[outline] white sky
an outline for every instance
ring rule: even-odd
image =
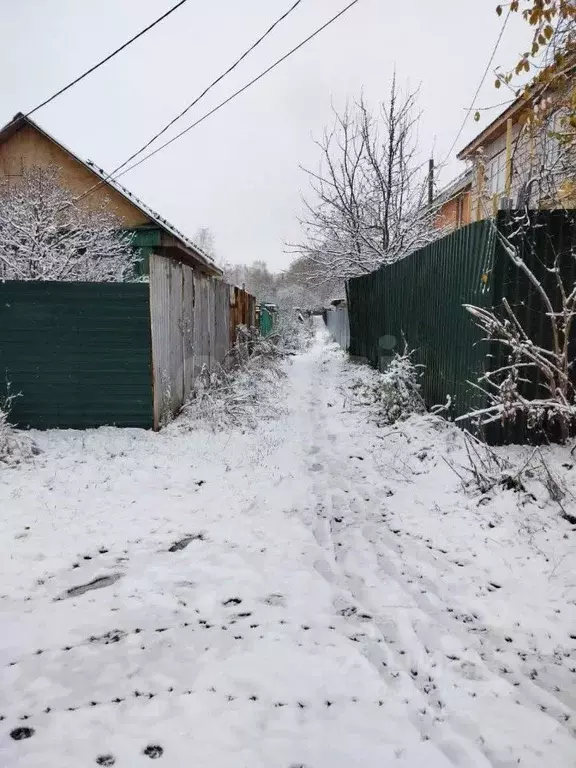
[[[319,155],[312,141],[331,120],[331,103],[340,104],[362,90],[373,103],[386,95],[394,65],[400,81],[421,87],[420,145],[423,161],[436,145],[435,156],[442,160],[452,142],[483,72],[502,23],[495,13],[495,0],[362,0],[340,20],[229,106],[124,178],[121,182],[190,236],[202,225],[213,229],[219,258],[238,263],[264,258],[274,270],[284,268],[291,259],[283,251],[283,241],[298,239],[299,230],[296,218],[307,180],[299,165],[315,167]],[[188,103],[291,5],[293,0],[190,0],[168,19],[76,87],[34,115],[34,119],[84,159],[89,158],[105,169],[115,168]],[[144,27],[177,1],[167,0],[0,0],[0,122],[7,123],[16,112],[29,110]],[[344,0],[303,0],[302,4],[261,47],[170,132],[168,138],[246,82],[348,3]],[[526,29],[516,16],[509,23],[494,63],[508,65],[526,45]],[[502,98],[489,75],[477,103],[482,107]],[[457,150],[498,113],[492,111],[479,124],[470,119]],[[444,183],[461,170],[459,162],[451,162],[440,179]]]

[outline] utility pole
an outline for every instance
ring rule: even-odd
[[[430,157],[429,162],[428,185],[428,204],[432,205],[434,197],[434,159]]]

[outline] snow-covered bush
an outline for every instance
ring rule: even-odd
[[[411,351],[403,354],[396,354],[383,373],[367,376],[358,376],[351,386],[355,400],[359,403],[375,407],[380,423],[388,425],[404,419],[415,413],[421,413],[425,411],[425,406],[420,391],[420,366],[413,363]]]
[[[281,349],[289,353],[296,352],[307,348],[311,343],[314,336],[311,319],[306,312],[296,308],[283,308],[281,307],[275,315],[274,331],[279,340]]]
[[[547,248],[534,245],[530,239],[541,225],[532,214],[526,212],[511,217],[511,230],[508,234],[495,230],[501,246],[518,274],[530,287],[531,318],[541,317],[544,335],[541,328],[535,333],[535,322],[527,323],[524,301],[514,308],[504,296],[500,307],[486,308],[467,304],[463,305],[491,345],[489,357],[494,358],[494,346],[503,352],[503,364],[483,374],[473,386],[486,396],[487,405],[463,416],[459,420],[471,419],[483,426],[496,422],[504,424],[523,423],[531,437],[565,441],[576,432],[576,388],[573,376],[574,357],[573,340],[576,317],[576,285],[573,275],[573,267],[576,251],[568,237],[558,245],[551,236]],[[576,225],[574,214],[568,210],[565,214],[569,228]]]
[[[9,420],[9,413],[11,404],[14,398],[14,395],[9,395],[0,402],[0,464],[12,465],[31,457],[35,453],[37,452],[33,443],[30,439],[21,432],[13,427]]]
[[[26,169],[18,180],[6,179],[0,181],[0,279],[10,280],[59,281],[85,281],[100,282],[129,280],[134,278],[134,269],[137,258],[131,245],[133,236],[122,231],[122,221],[103,205],[96,209],[84,207],[77,204],[72,193],[60,184],[59,171],[56,167]]]
[[[261,421],[277,417],[278,411],[276,391],[280,380],[285,376],[280,364],[283,357],[278,345],[278,338],[274,336],[264,339],[258,336],[249,328],[239,333],[239,340],[223,365],[210,372],[205,365],[196,381],[191,397],[184,407],[181,416],[177,421],[177,429],[185,429],[200,425],[216,431],[234,428],[241,429],[254,429]]]
[[[517,494],[517,503],[522,506],[528,503],[536,503],[542,508],[550,504],[559,511],[560,516],[573,525],[576,524],[576,498],[565,480],[566,467],[572,467],[573,457],[566,447],[533,448],[528,453],[517,446],[492,448],[464,429],[462,435],[465,452],[465,457],[459,461],[445,459],[447,463],[459,478],[466,493],[473,496],[481,496],[480,503],[485,504],[507,491]]]

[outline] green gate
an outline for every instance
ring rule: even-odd
[[[266,307],[262,306],[260,310],[260,314],[259,327],[261,336],[265,337],[272,333],[274,325],[274,316],[272,312]]]

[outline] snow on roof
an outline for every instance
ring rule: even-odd
[[[205,261],[216,269],[219,269],[216,265],[213,258],[200,247],[158,213],[148,206],[143,201],[114,179],[107,178],[106,172],[94,164],[93,161],[87,160],[85,164],[89,166],[92,171],[102,178],[105,183],[113,188],[136,206],[147,216],[168,233],[183,242],[186,247],[196,251]]]
[[[432,204],[434,207],[442,204],[450,200],[453,196],[462,191],[471,184],[473,175],[472,169],[467,169],[442,189],[434,199]]]
[[[159,227],[167,233],[180,241],[185,248],[193,251],[198,261],[212,271],[221,275],[222,271],[216,264],[213,258],[184,234],[125,187],[112,178],[108,178],[105,171],[90,160],[84,161],[66,146],[52,136],[31,119],[22,113],[18,113],[7,125],[0,129],[0,143],[4,142],[18,131],[25,124],[29,125],[63,150],[101,179],[104,184],[112,188],[130,202]]]

